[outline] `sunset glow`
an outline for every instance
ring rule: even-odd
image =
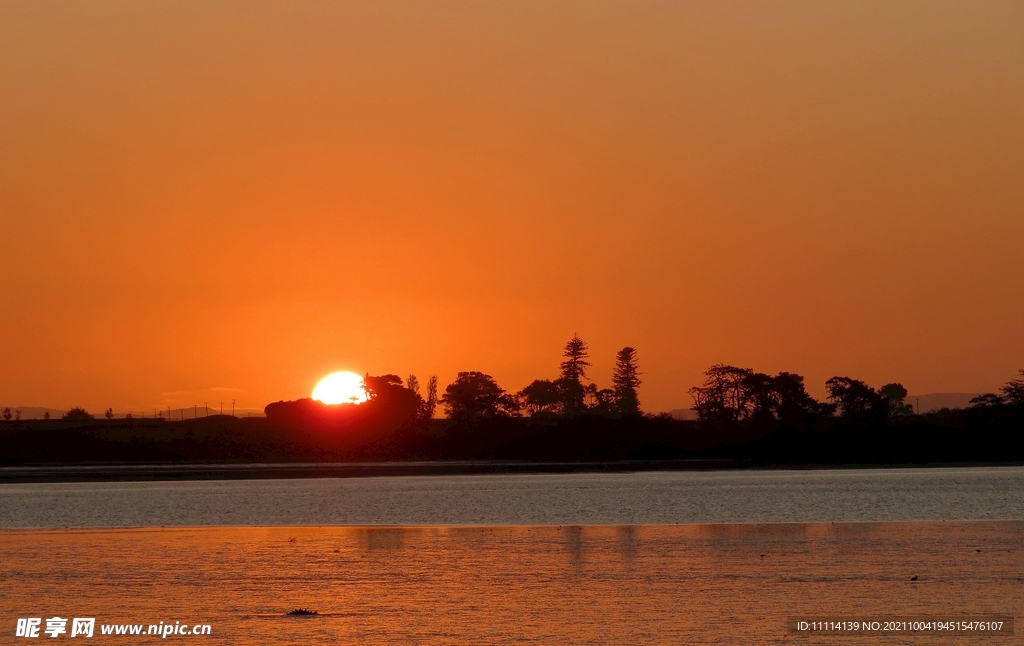
[[[899,380],[914,394],[992,392],[1018,371],[1024,352],[1024,294],[1023,129],[1024,3],[966,3],[940,12],[930,3],[766,3],[755,11],[733,3],[455,3],[292,3],[256,0],[240,22],[235,5],[203,2],[132,3],[7,3],[0,11],[0,218],[8,244],[0,256],[5,312],[0,318],[3,405],[150,411],[230,398],[254,412],[283,397],[308,393],[310,382],[334,369],[324,357],[343,357],[373,374],[437,374],[442,390],[461,370],[484,370],[510,391],[556,374],[560,345],[576,332],[592,346],[594,381],[606,386],[616,350],[631,344],[644,356],[644,407],[655,412],[692,406],[688,391],[714,362],[802,374],[812,395],[825,397],[824,381],[838,373],[878,385]],[[53,317],[57,302],[76,316]]]
[[[315,387],[311,397],[326,404],[361,403],[365,402],[367,398],[362,377],[353,372],[345,371],[339,371],[331,374],[323,378]]]

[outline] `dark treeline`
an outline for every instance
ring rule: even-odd
[[[636,350],[627,346],[617,353],[612,379],[612,387],[601,389],[594,383],[588,383],[589,355],[587,344],[576,335],[566,345],[560,367],[560,376],[554,380],[537,379],[517,393],[507,393],[488,375],[478,372],[460,372],[455,381],[447,387],[441,400],[448,417],[455,426],[471,427],[487,420],[504,417],[511,418],[527,415],[534,418],[574,418],[582,416],[616,419],[623,418],[635,418],[641,415],[638,389],[641,383]]]
[[[905,401],[907,389],[895,382],[876,389],[854,378],[835,376],[825,383],[827,398],[819,402],[807,393],[802,376],[787,372],[771,375],[720,363],[706,370],[704,383],[690,390],[698,420],[685,421],[643,413],[639,394],[641,373],[637,351],[629,346],[618,352],[609,388],[601,388],[589,380],[590,360],[587,345],[575,335],[565,346],[556,379],[536,379],[518,392],[506,392],[490,375],[476,371],[461,372],[441,393],[435,376],[422,385],[416,377],[365,376],[367,402],[360,404],[328,405],[309,399],[268,404],[265,418],[240,419],[225,414],[173,422],[160,419],[110,419],[95,419],[81,411],[51,421],[0,421],[0,464],[116,462],[293,462],[457,460],[587,461],[700,459],[733,461],[736,465],[1024,462],[1024,371],[998,391],[975,398],[967,409],[918,414]],[[446,418],[434,418],[439,407]]]
[[[827,402],[818,402],[805,391],[803,376],[783,371],[774,376],[719,363],[706,371],[704,384],[690,389],[698,419],[708,427],[722,429],[744,424],[751,426],[764,426],[772,430],[819,430],[840,424],[879,425],[894,422],[919,421],[912,405],[905,403],[908,392],[900,383],[889,383],[876,390],[862,381],[836,375],[825,382]],[[1012,416],[1024,406],[1024,370],[1020,370],[1021,379],[1011,380],[996,393],[989,393],[971,399],[969,410],[954,411],[945,409],[936,416],[952,416],[969,413],[973,419]]]
[[[599,388],[597,384],[589,381],[590,357],[587,343],[575,336],[566,343],[558,377],[553,380],[537,379],[518,392],[506,392],[492,376],[478,371],[459,372],[455,380],[439,396],[436,376],[429,377],[425,394],[420,393],[419,379],[413,374],[404,382],[398,375],[364,376],[367,401],[362,404],[329,406],[310,399],[269,404],[264,411],[272,424],[286,427],[341,429],[374,436],[384,430],[428,431],[438,426],[434,417],[437,406],[443,407],[446,417],[440,425],[457,435],[508,426],[507,421],[528,418],[536,421],[565,422],[582,419],[635,420],[642,418],[638,389],[641,384],[637,353],[634,348],[626,347],[617,353],[610,388]]]

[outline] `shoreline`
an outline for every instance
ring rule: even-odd
[[[950,519],[864,520],[758,521],[658,523],[605,523],[465,524],[452,523],[444,524],[415,523],[405,524],[279,524],[257,525],[236,524],[218,525],[176,525],[102,526],[30,527],[0,528],[0,537],[16,534],[35,534],[134,533],[207,532],[211,533],[254,530],[291,531],[325,530],[340,532],[383,531],[428,531],[441,528],[446,529],[487,531],[496,530],[552,530],[559,531],[572,528],[583,528],[593,530],[614,530],[626,527],[659,530],[671,529],[682,532],[703,528],[767,528],[782,530],[792,526],[838,526],[842,528],[905,525],[932,525],[943,526],[966,525],[996,525],[1019,524],[1024,530],[1024,518],[956,518]]]
[[[1024,466],[1022,462],[963,462],[847,464],[767,463],[751,460],[684,459],[680,460],[636,460],[592,462],[443,461],[393,462],[285,463],[243,463],[221,464],[167,463],[100,464],[0,466],[0,484],[102,482],[239,480],[399,477],[404,476],[432,476],[594,473],[617,473],[671,471],[818,470],[910,469],[1013,467]]]

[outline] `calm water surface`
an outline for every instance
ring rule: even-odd
[[[200,528],[0,531],[0,562],[5,564],[0,586],[0,619],[12,644],[16,617],[96,617],[99,623],[210,623],[214,632],[210,637],[168,637],[168,641],[214,644],[526,644],[786,644],[790,643],[923,644],[1021,643],[1020,633],[1007,637],[948,636],[815,638],[787,633],[786,618],[795,615],[843,617],[985,613],[1024,616],[1024,523],[1016,521],[857,523],[736,525],[402,528],[364,527]],[[96,636],[96,642],[153,643],[158,637],[126,638]],[[288,618],[284,613],[300,606],[320,611],[316,618]]]
[[[12,643],[17,617],[95,617],[98,624],[206,623],[214,628],[211,637],[167,637],[207,644],[525,644],[740,644],[841,643],[974,644],[979,636],[826,637],[787,633],[786,618],[801,616],[842,618],[982,614],[1024,617],[1024,468],[981,469],[728,472],[414,477],[346,479],[0,485],[0,643]],[[160,638],[97,636],[96,642],[151,643]],[[285,617],[284,613],[300,606],[318,610],[316,618]],[[1023,643],[1020,628],[1015,635],[983,638],[984,643]]]
[[[1011,468],[678,472],[579,474],[441,476],[319,479],[88,483],[0,484],[0,528],[123,527],[237,525],[275,526],[290,525],[557,525],[948,520],[1024,520],[1024,468]]]

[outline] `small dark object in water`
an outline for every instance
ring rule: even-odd
[[[765,554],[760,554],[760,557],[763,558],[765,557]]]
[[[918,576],[916,575],[910,578],[911,581],[916,581],[918,580]]]
[[[314,610],[310,610],[305,608],[298,608],[300,609],[295,609],[286,613],[286,616],[314,616],[318,615],[318,611]]]
[[[976,552],[979,553],[982,551],[980,549],[976,549]]]

